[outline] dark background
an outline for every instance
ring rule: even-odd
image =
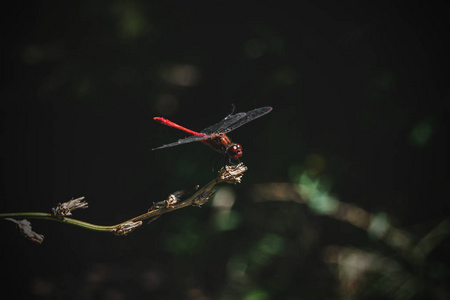
[[[145,212],[154,201],[160,201],[174,191],[210,181],[213,177],[211,168],[218,156],[199,142],[152,152],[153,148],[184,136],[152,121],[153,116],[164,116],[197,131],[227,116],[233,103],[240,112],[271,105],[274,112],[231,133],[230,137],[244,146],[243,162],[250,168],[239,186],[223,186],[223,195],[232,195],[236,201],[222,218],[212,200],[201,209],[191,207],[168,214],[123,238],[51,222],[32,220],[33,230],[46,236],[43,245],[36,245],[21,237],[12,223],[2,221],[2,293],[13,299],[320,299],[444,299],[449,295],[448,234],[449,196],[448,125],[449,101],[449,45],[446,10],[444,4],[416,4],[398,5],[390,2],[356,1],[337,3],[330,1],[251,3],[216,1],[208,4],[180,3],[168,1],[124,1],[86,2],[35,1],[31,3],[16,2],[2,12],[2,83],[1,100],[2,168],[3,174],[1,212],[48,211],[58,203],[84,195],[90,206],[87,210],[75,212],[75,217],[94,224],[113,225]],[[439,224],[443,224],[442,242],[435,244],[423,261],[412,263],[407,253],[398,253],[366,231],[286,194],[276,199],[256,197],[258,187],[286,183],[294,189],[304,182],[305,177],[324,183],[325,194],[383,218],[406,232],[415,245]],[[370,257],[372,265],[388,263],[396,270],[365,268]],[[338,248],[342,259],[331,263],[328,254]],[[346,254],[354,263],[345,261]]]

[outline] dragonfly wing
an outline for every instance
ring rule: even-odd
[[[206,128],[201,131],[201,133],[210,134],[214,133],[218,131],[222,128],[226,128],[229,124],[235,123],[238,119],[245,117],[246,113],[238,113],[234,115],[229,115],[219,122]]]
[[[183,144],[204,140],[208,138],[210,136],[204,135],[206,136],[193,136],[181,139],[178,140],[178,141],[168,144],[155,148],[151,149],[154,150],[176,146]]]
[[[241,113],[245,115],[240,117],[236,119],[232,119],[233,122],[227,122],[226,126],[220,126],[217,130],[225,134],[243,125],[264,115],[272,111],[272,107],[264,107],[256,109],[255,109],[246,113]]]

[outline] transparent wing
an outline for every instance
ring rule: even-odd
[[[223,128],[235,122],[239,119],[245,117],[246,113],[238,113],[234,115],[229,115],[219,122],[206,128],[201,131],[201,133],[210,134],[217,132],[220,128]]]
[[[168,144],[155,148],[151,149],[154,150],[176,146],[183,144],[204,140],[208,138],[210,136],[206,135],[204,136],[193,136],[181,139],[178,140],[178,141]]]
[[[226,126],[222,125],[218,128],[215,130],[225,134],[243,125],[264,115],[272,111],[272,107],[263,107],[261,108],[255,109],[246,113],[240,113],[245,115],[243,116],[238,117],[240,118],[232,119],[233,122],[227,122]],[[240,114],[235,114],[238,115]]]

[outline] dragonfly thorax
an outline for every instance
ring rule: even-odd
[[[226,154],[233,158],[238,158],[242,156],[243,154],[242,150],[242,146],[241,145],[236,143],[233,143],[227,148],[226,153]]]

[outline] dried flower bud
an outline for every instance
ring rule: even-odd
[[[142,225],[144,223],[141,221],[136,222],[130,221],[119,225],[113,232],[115,235],[119,236],[123,236],[133,231],[138,227]]]
[[[31,241],[40,244],[44,241],[44,236],[33,231],[32,230],[31,224],[28,220],[24,219],[19,221],[12,218],[5,218],[5,219],[10,221],[16,223],[22,235]]]
[[[194,199],[192,201],[192,206],[199,206],[204,205],[215,192],[215,191],[213,188],[212,190],[206,191],[200,194]]]
[[[241,179],[244,173],[248,168],[242,163],[240,163],[236,165],[227,165],[220,170],[219,173],[219,180],[223,182],[232,183],[236,184],[241,182]]]
[[[70,201],[62,203],[63,204],[59,203],[56,208],[52,208],[53,214],[57,217],[61,219],[65,217],[66,216],[72,215],[71,211],[77,209],[83,209],[88,208],[88,203],[84,201],[83,201],[85,197],[81,197],[79,198],[70,200]]]

